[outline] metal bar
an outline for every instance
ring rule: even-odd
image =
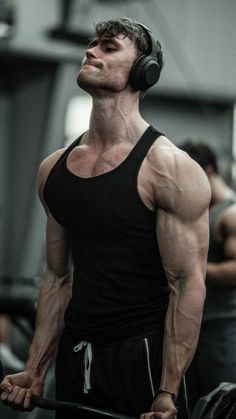
[[[136,417],[132,417],[121,414],[100,409],[83,405],[76,403],[60,401],[47,399],[44,399],[38,396],[33,395],[31,398],[31,402],[35,407],[39,407],[43,409],[50,410],[76,410],[79,414],[79,412],[83,412],[92,413],[98,416],[103,417],[107,417],[115,419],[139,419]]]

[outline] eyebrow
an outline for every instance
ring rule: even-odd
[[[121,46],[119,42],[119,41],[114,38],[108,37],[110,38],[95,38],[88,44],[88,48],[94,46],[98,44],[98,42],[99,42],[104,45],[110,44],[114,45],[114,46],[119,48]]]

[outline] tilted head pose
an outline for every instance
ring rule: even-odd
[[[88,47],[78,75],[78,84],[93,97],[89,129],[67,149],[58,150],[42,162],[39,171],[39,194],[47,214],[47,266],[39,299],[36,329],[25,372],[5,378],[0,387],[5,390],[1,397],[10,404],[30,408],[31,393],[42,394],[45,377],[52,357],[57,349],[56,374],[56,394],[58,399],[80,402],[147,419],[153,417],[171,419],[177,416],[176,399],[182,400],[181,382],[196,348],[205,295],[204,283],[208,242],[208,209],[210,198],[210,190],[207,178],[202,169],[162,134],[144,120],[139,111],[139,102],[141,94],[158,81],[162,66],[161,48],[147,28],[128,18],[122,18],[99,23],[95,28],[95,33]],[[58,411],[56,418],[62,418]],[[184,413],[178,416],[184,419]]]

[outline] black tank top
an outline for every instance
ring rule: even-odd
[[[79,144],[81,136],[65,151],[50,173],[44,189],[44,198],[53,216],[68,232],[74,265],[73,290],[71,299],[65,313],[65,327],[71,332],[75,332],[81,339],[89,341],[113,341],[127,338],[163,328],[170,292],[161,261],[155,230],[156,214],[145,206],[139,195],[137,187],[137,178],[140,166],[152,144],[161,134],[150,125],[125,160],[117,167],[109,172],[90,178],[82,178],[73,174],[67,169],[66,160],[70,151]]]

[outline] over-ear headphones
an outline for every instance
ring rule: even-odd
[[[159,50],[155,39],[150,30],[144,25],[139,23],[139,25],[145,33],[147,37],[149,45],[148,49],[146,53],[138,57],[134,62],[129,75],[129,82],[131,86],[134,90],[144,91],[146,90],[158,82],[159,78],[160,78],[161,66],[158,62],[158,58],[157,58],[160,54],[160,48]]]

